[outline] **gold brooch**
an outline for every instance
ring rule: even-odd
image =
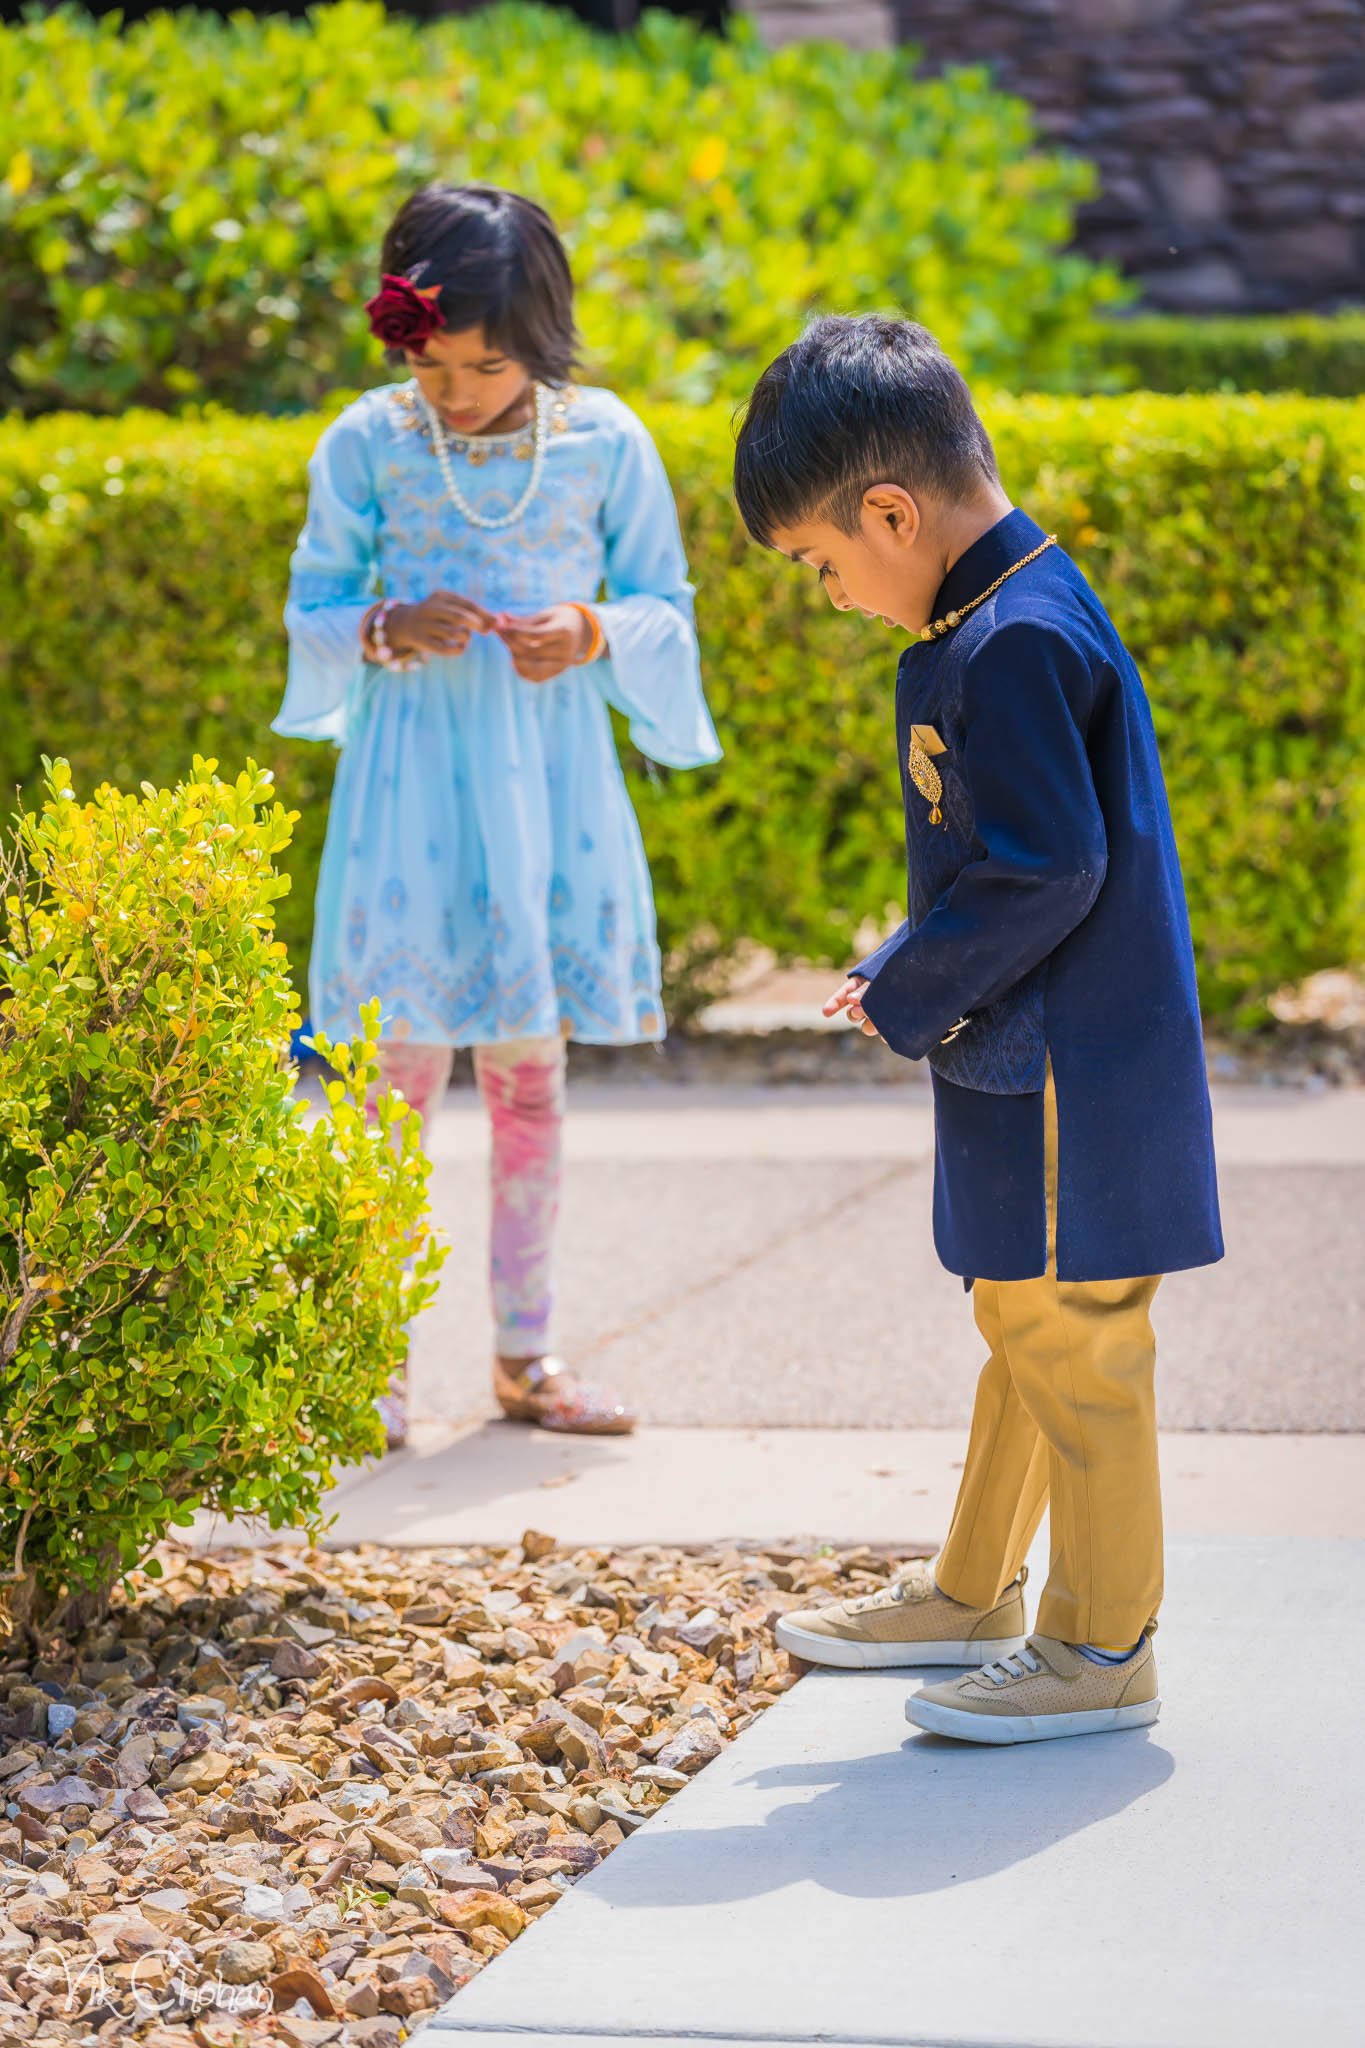
[[[932,725],[916,725],[912,728],[907,760],[908,771],[918,791],[930,804],[929,822],[935,826],[943,822],[941,806],[943,791],[942,778],[931,756],[946,752],[945,744]]]

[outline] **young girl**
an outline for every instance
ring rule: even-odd
[[[675,769],[710,763],[721,753],[701,688],[690,588],[669,481],[646,429],[614,394],[571,384],[577,339],[568,259],[547,215],[530,201],[498,189],[431,185],[404,204],[383,241],[381,292],[367,305],[373,331],[410,375],[360,397],[325,431],[311,463],[308,517],[291,565],[288,687],[274,730],[341,746],[319,882],[309,988],[314,1023],[339,1039],[353,1033],[364,1000],[383,1000],[381,1070],[424,1120],[440,1105],[456,1046],[470,1046],[492,1129],[491,1281],[497,1332],[493,1393],[506,1415],[557,1430],[626,1433],[635,1421],[621,1401],[576,1379],[553,1353],[552,1253],[559,1197],[565,1039],[620,1045],[663,1038],[660,964],[648,867],[612,738],[607,705],[619,707],[640,750]],[[383,1405],[391,1445],[406,1435],[401,1383]]]

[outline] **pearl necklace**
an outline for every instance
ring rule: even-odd
[[[533,455],[528,483],[520,499],[508,513],[495,517],[488,517],[478,512],[466,499],[457,485],[445,430],[439,415],[422,393],[421,402],[430,426],[433,444],[448,496],[467,523],[485,531],[502,530],[517,524],[524,516],[539,488],[543,473],[547,439],[548,391],[538,382],[534,387]]]

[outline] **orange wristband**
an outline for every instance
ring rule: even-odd
[[[578,665],[587,665],[600,658],[607,650],[606,637],[600,621],[596,614],[587,604],[575,602],[571,607],[578,611],[588,620],[592,630],[592,638],[588,651],[580,657]]]

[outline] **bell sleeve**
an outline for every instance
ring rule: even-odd
[[[588,670],[608,702],[628,717],[631,742],[655,761],[674,768],[694,768],[718,760],[722,752],[702,689],[693,602],[672,490],[660,456],[644,425],[622,406],[622,431],[602,512],[606,553],[605,600],[592,606],[607,638],[607,654]]]
[[[1090,911],[1107,872],[1107,836],[1084,739],[1095,687],[1087,659],[1061,632],[1014,621],[993,631],[971,657],[964,681],[965,730],[960,765],[974,808],[978,856],[965,866],[919,925],[905,925],[853,972],[870,976],[858,1002],[891,1049],[908,1058],[923,1058],[961,1018],[996,1001],[1060,944]]]
[[[284,736],[344,743],[348,699],[364,668],[358,628],[375,595],[377,511],[368,446],[361,422],[345,414],[326,429],[309,464],[309,497],[306,521],[293,556],[284,620],[289,640],[288,674],[284,699],[271,729]]]

